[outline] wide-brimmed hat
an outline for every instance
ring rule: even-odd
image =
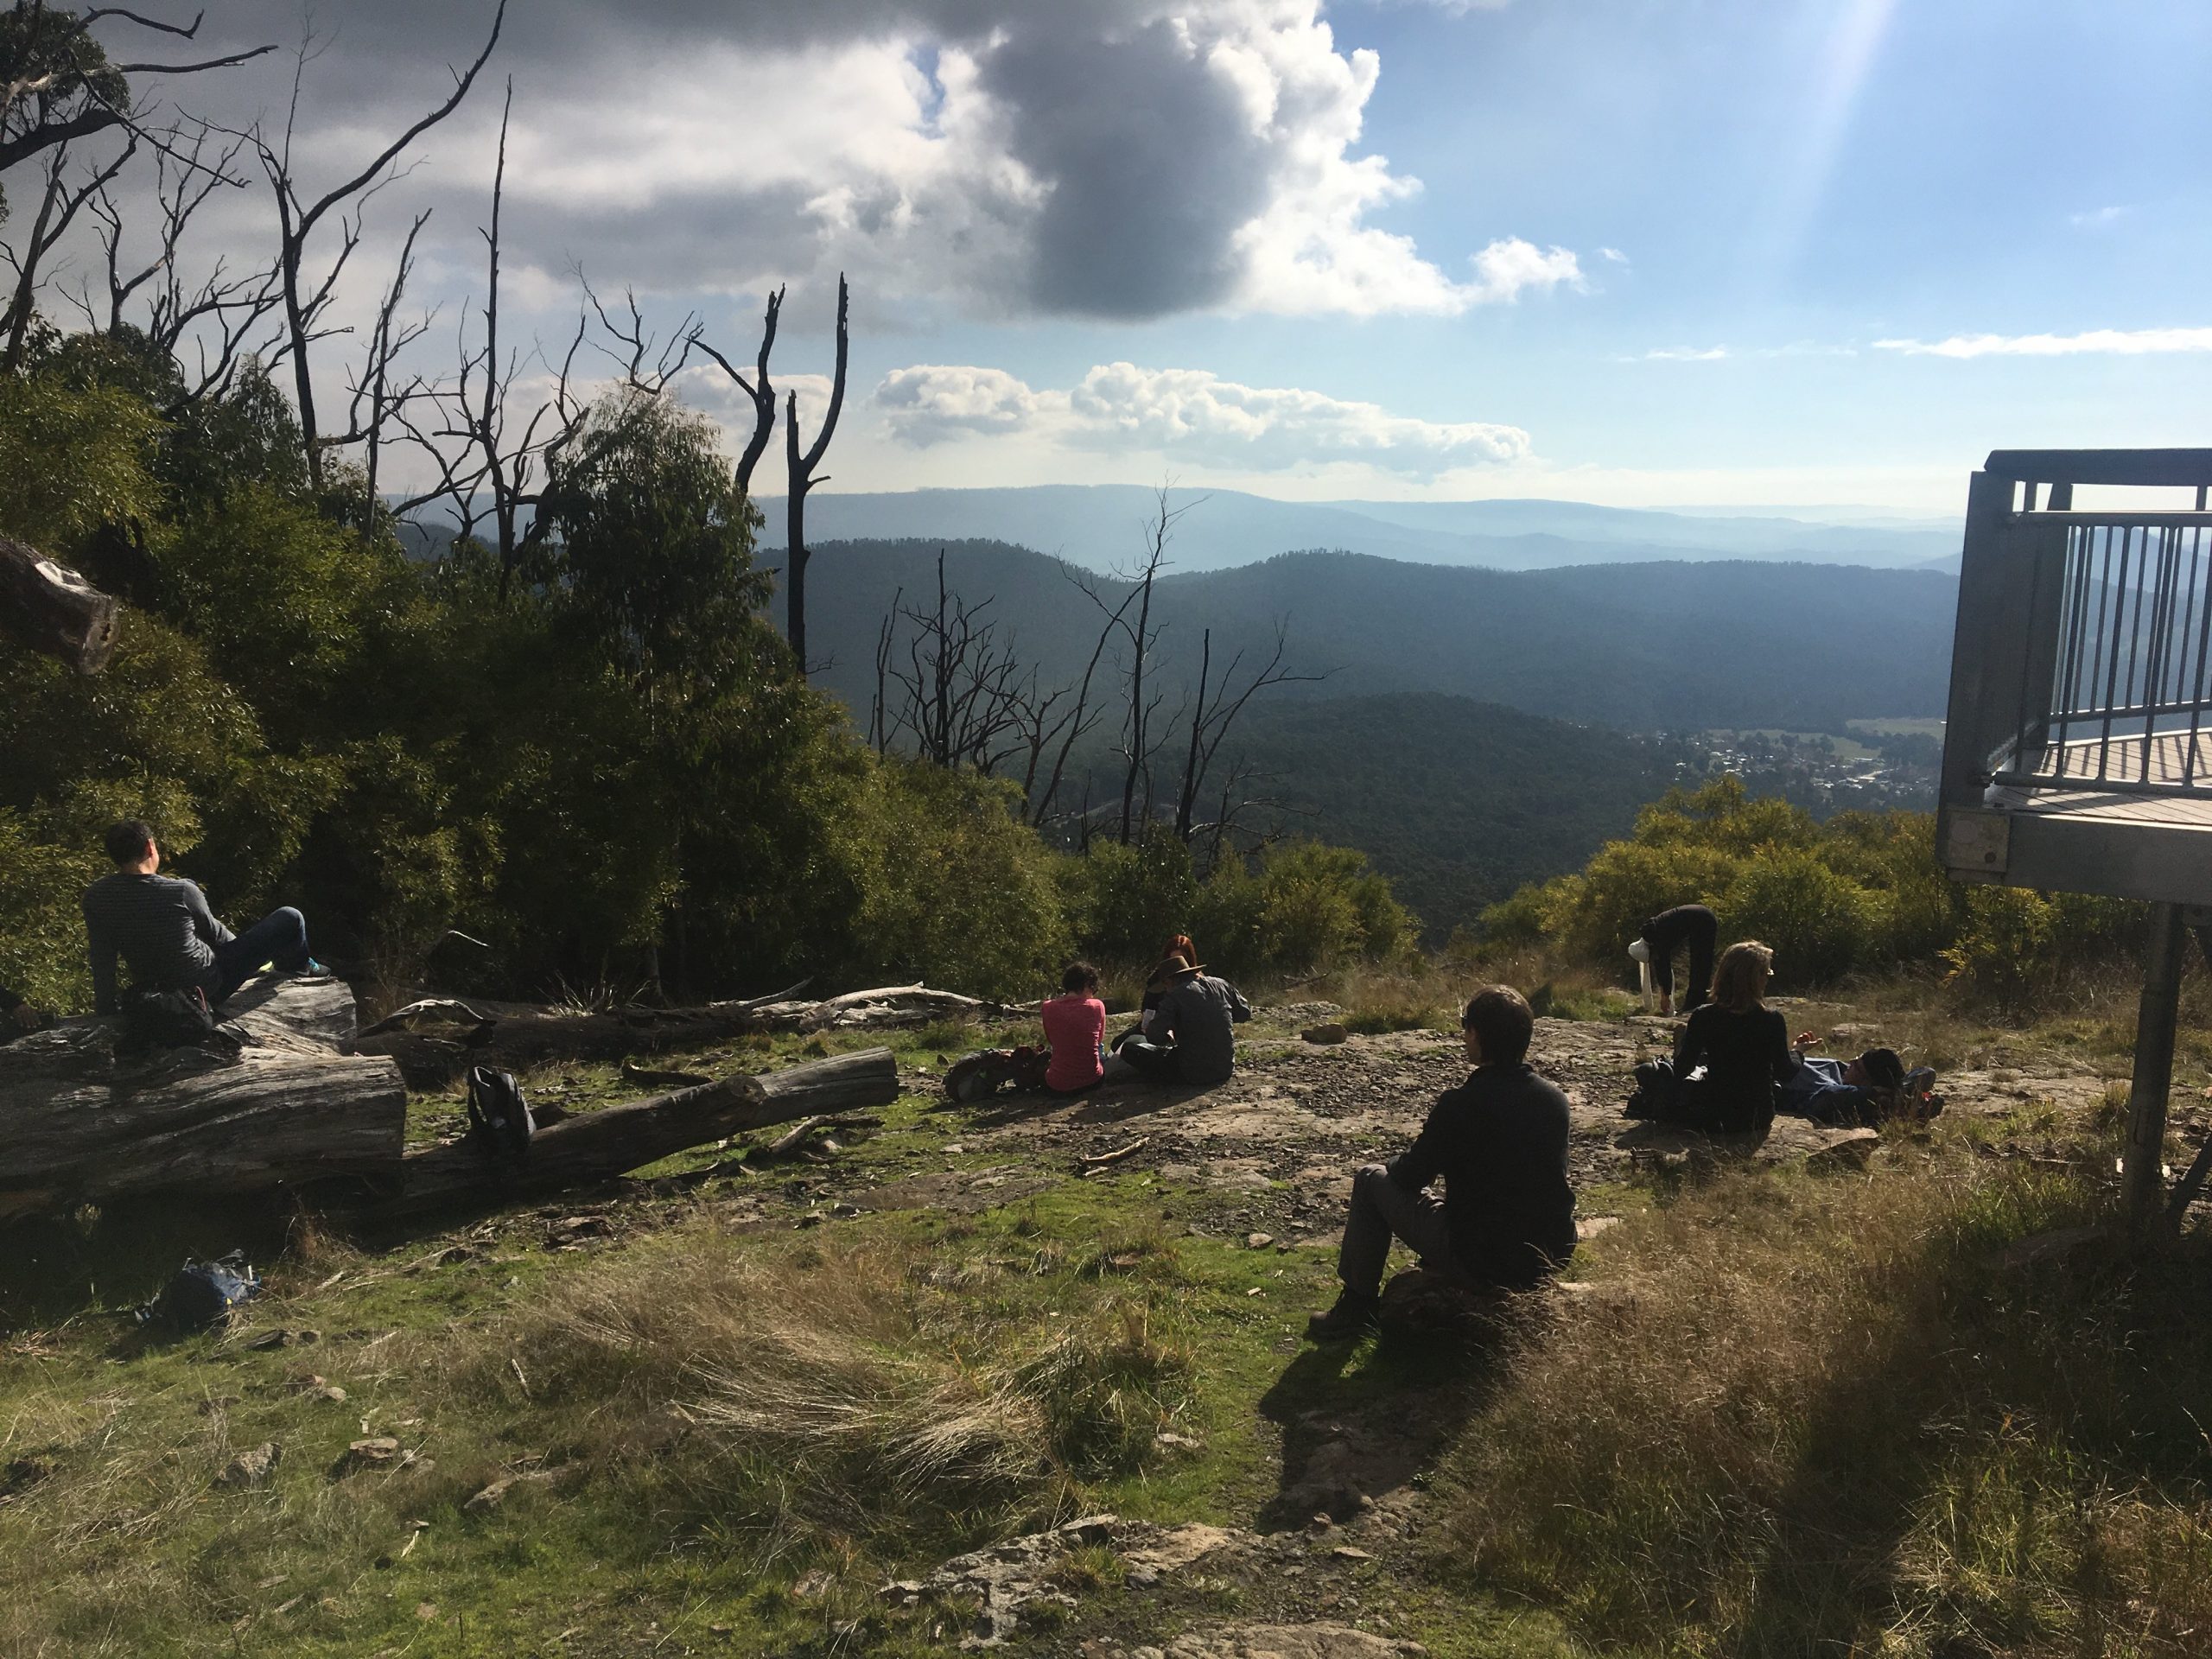
[[[1147,975],[1147,988],[1175,978],[1196,976],[1204,972],[1203,967],[1187,962],[1179,956],[1171,956],[1162,959]]]

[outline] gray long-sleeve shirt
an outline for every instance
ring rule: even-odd
[[[118,956],[130,968],[136,985],[147,989],[179,989],[194,986],[211,988],[215,980],[215,945],[231,942],[235,935],[213,916],[199,886],[187,879],[119,872],[100,878],[86,889],[82,903],[89,944],[96,1012],[116,1012],[116,965]]]
[[[1234,1073],[1234,1024],[1251,1019],[1252,1007],[1236,988],[1217,977],[1202,976],[1182,982],[1165,995],[1147,1033],[1154,1042],[1172,1037],[1179,1057],[1179,1075],[1184,1082],[1207,1084],[1227,1081]]]

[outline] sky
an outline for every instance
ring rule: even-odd
[[[2212,8],[2197,0],[513,0],[499,47],[471,99],[370,204],[340,309],[358,323],[373,304],[413,213],[429,208],[410,305],[436,313],[423,348],[450,357],[476,315],[500,99],[512,79],[503,327],[560,346],[574,328],[580,270],[602,295],[630,288],[664,330],[693,312],[726,356],[750,361],[766,289],[789,284],[772,373],[820,409],[837,272],[854,286],[851,387],[826,490],[1173,480],[1296,499],[1548,497],[1637,506],[1774,505],[1953,515],[1987,449],[2203,443],[2212,358],[2212,110],[2198,85],[2212,51]],[[492,0],[226,0],[190,51],[274,40],[285,48],[248,65],[144,88],[181,111],[279,134],[298,72],[297,163],[308,188],[335,181],[443,96],[491,27]],[[224,191],[194,230],[193,257],[245,257],[267,232],[268,191]],[[719,420],[750,421],[721,370],[696,367],[680,390]],[[99,26],[120,57],[152,55],[127,22]]]

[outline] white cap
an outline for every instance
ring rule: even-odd
[[[1650,952],[1648,942],[1640,938],[1629,944],[1628,954],[1631,958],[1640,963],[1648,963],[1650,959]]]

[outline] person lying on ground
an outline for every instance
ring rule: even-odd
[[[1461,1030],[1472,1070],[1465,1083],[1440,1095],[1413,1146],[1388,1164],[1371,1164],[1357,1171],[1339,1257],[1340,1296],[1330,1311],[1310,1317],[1306,1334],[1313,1341],[1347,1340],[1372,1325],[1392,1239],[1403,1241],[1431,1270],[1450,1270],[1476,1287],[1500,1290],[1529,1289],[1570,1259],[1576,1243],[1573,1197],[1567,1173],[1569,1112],[1566,1096],[1525,1062],[1534,1026],[1531,1007],[1516,989],[1498,984],[1479,992],[1465,1007]],[[1441,1198],[1428,1190],[1440,1175],[1446,1185]]]
[[[1797,1070],[1779,1085],[1777,1109],[1832,1127],[1875,1126],[1900,1113],[1929,1116],[1923,1104],[1936,1084],[1936,1072],[1925,1066],[1909,1073],[1894,1049],[1872,1047],[1848,1062],[1808,1055],[1805,1050],[1821,1042],[1815,1033],[1800,1033],[1793,1047]]]
[[[1713,1133],[1767,1133],[1775,1112],[1775,1086],[1795,1077],[1799,1068],[1783,1016],[1760,1001],[1771,979],[1772,950],[1757,941],[1732,944],[1720,958],[1713,986],[1713,1000],[1693,1012],[1680,1033],[1672,1061],[1651,1061],[1636,1069],[1640,1090],[1625,1114]]]
[[[1166,994],[1177,982],[1167,964],[1175,960],[1190,966],[1199,962],[1194,944],[1187,935],[1171,936],[1163,948],[1160,961],[1148,977],[1141,1004],[1139,1023],[1118,1035],[1111,1046],[1116,1050],[1132,1039],[1149,1035],[1154,1017]]]
[[[214,917],[200,887],[188,880],[159,875],[161,851],[150,826],[134,819],[112,825],[105,836],[105,849],[118,869],[88,887],[81,902],[88,938],[96,1012],[111,1014],[118,1010],[116,969],[118,958],[130,968],[136,988],[143,991],[201,989],[212,1003],[219,1003],[267,963],[289,975],[327,973],[309,954],[304,917],[294,907],[279,908],[238,935]]]
[[[1250,1020],[1253,1011],[1244,996],[1228,982],[1205,973],[1202,966],[1174,956],[1163,961],[1154,972],[1172,982],[1154,1014],[1149,1034],[1124,1042],[1116,1051],[1109,1076],[1136,1075],[1147,1083],[1211,1084],[1225,1082],[1233,1075],[1235,1060],[1234,1025]]]
[[[1107,1018],[1096,969],[1080,960],[1068,964],[1061,977],[1061,995],[1040,1004],[1040,1014],[1051,1056],[1045,1077],[1046,1088],[1057,1094],[1079,1093],[1097,1084],[1103,1074],[1103,1039]]]
[[[1675,1013],[1674,958],[1686,945],[1688,952],[1688,973],[1681,1009],[1686,1014],[1693,1012],[1707,1001],[1718,935],[1716,913],[1704,905],[1688,904],[1667,910],[1644,921],[1629,953],[1639,962],[1648,962],[1662,1015]]]

